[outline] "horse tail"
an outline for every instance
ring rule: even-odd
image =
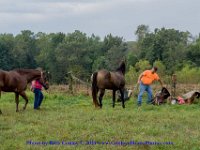
[[[92,74],[92,92],[93,102],[96,108],[97,107],[99,106],[99,104],[97,100],[97,94],[98,90],[97,83],[97,78],[98,72],[96,72]]]

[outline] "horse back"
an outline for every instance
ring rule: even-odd
[[[97,79],[97,84],[100,89],[118,89],[124,87],[125,83],[125,81],[123,75],[120,74],[116,72],[110,72],[106,70],[100,70],[99,72],[98,70]]]
[[[13,71],[0,71],[0,87],[2,91],[9,92],[14,92],[23,90],[26,87],[24,86],[23,86],[26,82],[17,72]]]
[[[113,82],[113,84],[117,86],[119,88],[123,88],[125,85],[125,80],[124,75],[118,72],[111,72],[111,82]]]

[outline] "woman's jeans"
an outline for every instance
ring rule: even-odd
[[[150,85],[146,85],[141,82],[140,85],[140,91],[138,97],[138,103],[137,101],[138,106],[141,106],[142,102],[142,96],[145,91],[147,91],[148,95],[147,105],[148,103],[149,105],[152,101],[152,89]]]
[[[35,93],[34,98],[34,109],[38,109],[39,108],[41,104],[43,99],[43,95],[40,89],[35,88],[34,91],[34,95]]]

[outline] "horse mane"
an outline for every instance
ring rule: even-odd
[[[14,69],[14,71],[18,72],[20,74],[26,74],[34,71],[38,71],[40,70],[30,69]]]
[[[122,72],[123,76],[124,75],[126,70],[126,66],[124,61],[122,61],[120,65],[116,70],[118,72]]]

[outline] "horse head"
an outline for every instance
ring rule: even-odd
[[[45,89],[48,89],[49,88],[49,84],[48,80],[49,82],[50,73],[46,71],[41,71],[41,76],[40,81],[42,85],[43,85]]]

